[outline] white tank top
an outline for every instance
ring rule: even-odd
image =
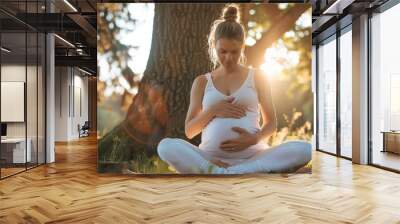
[[[238,103],[247,106],[246,115],[240,119],[232,118],[215,118],[209,122],[207,126],[202,130],[201,143],[199,147],[208,159],[217,159],[229,164],[234,165],[253,156],[257,153],[268,148],[268,145],[262,142],[253,145],[246,149],[239,152],[227,152],[220,149],[219,147],[221,143],[227,140],[236,138],[240,135],[231,129],[234,127],[241,127],[251,133],[255,133],[261,130],[259,123],[260,119],[259,102],[257,92],[254,82],[254,70],[250,69],[247,77],[241,87],[229,96],[225,95],[215,88],[211,77],[211,73],[206,74],[207,81],[202,102],[203,109],[206,110],[212,105],[222,100],[234,97],[233,103]]]

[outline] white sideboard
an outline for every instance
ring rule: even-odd
[[[20,163],[31,162],[31,159],[32,155],[31,150],[32,142],[30,138],[27,138],[27,141],[25,142],[25,138],[7,138],[5,139],[1,139],[2,148],[4,146],[9,147],[13,147],[12,160],[13,163]],[[27,146],[26,155],[25,152],[25,144],[27,142]],[[27,159],[27,161],[24,160]]]

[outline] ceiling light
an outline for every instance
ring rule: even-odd
[[[1,47],[1,51],[3,51],[7,53],[10,53],[12,51],[4,47]]]
[[[324,11],[322,14],[325,14],[332,13],[332,10],[337,9],[336,7],[337,7],[339,2],[341,1],[339,0],[337,0],[325,10]]]
[[[76,51],[79,55],[83,55],[83,49],[77,48]]]
[[[75,48],[75,45],[74,45],[65,39],[60,36],[56,34],[53,35],[65,43],[73,48]]]
[[[322,14],[326,15],[329,14],[342,14],[344,9],[346,8],[354,2],[356,0],[337,0],[327,8]]]
[[[87,71],[82,69],[78,67],[78,71],[79,70],[84,73],[91,76],[92,74]]]
[[[74,12],[78,12],[78,10],[69,2],[67,1],[69,0],[64,0],[65,4],[67,4]]]

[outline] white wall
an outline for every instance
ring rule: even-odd
[[[56,67],[55,76],[56,76],[55,107],[55,123],[56,127],[55,138],[56,141],[70,141],[79,138],[78,128],[78,124],[82,126],[88,119],[88,81],[87,77],[83,76],[84,74],[75,68],[67,67]]]
[[[36,113],[31,113],[31,111],[36,111],[36,104],[37,106],[36,98],[36,80],[30,79],[30,74],[36,74],[36,67],[32,66],[28,66],[27,68],[29,83],[28,81],[29,87],[34,86],[35,88],[27,88],[27,107],[29,107],[29,110],[27,114],[27,119],[29,123],[28,125],[28,129],[31,127],[36,131],[36,121],[37,117]],[[7,64],[1,66],[1,81],[10,82],[18,81],[19,82],[26,82],[25,77],[26,73],[26,69],[25,65],[17,65]],[[7,137],[25,137],[25,122],[7,122]],[[1,110],[7,110],[7,108],[1,108]],[[30,131],[28,130],[28,138],[29,136]],[[30,123],[34,121],[35,125]]]
[[[1,81],[18,81],[25,82],[25,64],[24,66],[20,65],[2,65],[1,68]],[[14,122],[10,123],[7,123],[7,137],[25,137],[25,123],[23,122]],[[5,110],[8,108],[1,108],[1,110]]]
[[[22,122],[6,122],[7,126],[7,138],[25,138],[25,134],[29,140],[32,153],[32,161],[36,163],[36,158],[39,158],[39,163],[44,163],[44,127],[44,93],[46,91],[42,88],[44,87],[43,78],[42,67],[31,66],[27,66],[19,64],[3,64],[1,67],[1,82],[22,82],[26,83],[26,107],[22,106],[22,114],[26,109],[27,120]],[[1,110],[3,111],[12,109],[8,107],[2,107]],[[23,89],[21,94],[24,94]],[[37,157],[37,152],[40,155]],[[25,79],[27,76],[27,83]],[[2,96],[3,98],[8,96]],[[12,113],[12,111],[6,111]]]
[[[55,70],[55,141],[67,141],[68,137],[67,132],[68,134],[68,121],[67,119],[69,115],[68,112],[68,99],[69,101],[68,92],[69,82],[68,71],[68,67],[56,67]]]
[[[6,108],[1,110],[1,122],[24,122],[25,120],[24,116],[25,88],[25,82],[7,82],[1,81],[1,108]],[[36,109],[36,104],[35,107]]]

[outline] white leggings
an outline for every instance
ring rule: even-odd
[[[176,138],[164,138],[159,144],[157,150],[160,158],[174,168],[178,173],[191,174],[233,174],[256,173],[261,172],[265,173],[276,172],[287,172],[293,169],[298,168],[308,163],[311,159],[312,147],[310,143],[303,141],[289,141],[265,150],[248,159],[241,163],[225,168],[217,166],[207,160],[200,149],[196,146],[184,140]]]

